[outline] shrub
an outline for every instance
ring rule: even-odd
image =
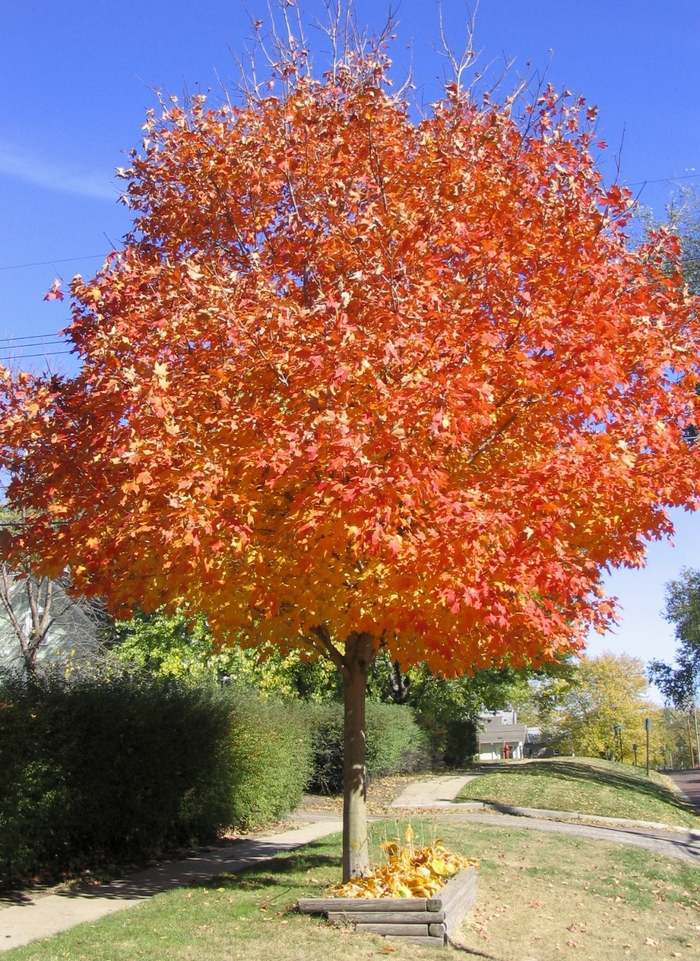
[[[213,835],[229,818],[232,791],[229,771],[223,760],[231,722],[229,707],[216,690],[181,686],[165,679],[119,675],[106,678],[74,677],[72,681],[49,675],[31,683],[6,677],[0,691],[0,870],[6,878],[41,869],[55,873],[75,865],[140,857],[170,845]]]
[[[414,719],[411,709],[406,706],[368,702],[366,718],[366,765],[368,779],[381,775],[415,771],[427,767],[429,750],[426,737]],[[324,794],[339,793],[343,787],[343,708],[340,703],[308,706],[312,726],[313,772],[310,790]]]
[[[247,830],[279,818],[298,805],[311,777],[311,752],[308,719],[299,703],[263,699],[251,693],[234,690],[231,701],[232,725],[228,746],[233,786],[232,791],[231,824]]]
[[[452,718],[447,721],[445,727],[445,739],[444,760],[446,767],[461,768],[469,766],[473,762],[474,756],[478,754],[478,734],[476,720],[469,718]]]
[[[222,692],[212,685],[195,687],[170,678],[115,673],[107,677],[42,677],[34,683],[6,675],[0,684],[0,877],[5,883],[39,871],[53,875],[79,867],[141,859],[167,847],[214,837],[223,826],[250,827],[278,817],[298,802],[309,775],[309,747],[305,724],[298,710],[239,691]]]

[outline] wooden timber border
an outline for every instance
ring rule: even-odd
[[[475,905],[478,891],[478,873],[476,868],[470,867],[452,877],[442,889],[432,898],[299,898],[299,912],[313,914],[327,914],[329,920],[350,923],[357,930],[420,944],[442,946],[454,935],[468,912]]]

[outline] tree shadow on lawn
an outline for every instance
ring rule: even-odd
[[[484,774],[493,773],[507,773],[525,777],[540,778],[573,782],[603,784],[615,789],[630,791],[669,805],[683,812],[695,813],[693,807],[671,789],[657,783],[650,778],[626,772],[621,764],[619,770],[571,761],[532,761],[518,766],[499,765],[481,769]],[[478,789],[478,780],[473,786]]]
[[[303,872],[329,866],[336,868],[340,879],[341,856],[310,852],[301,855],[292,850],[288,856],[270,855],[258,852],[253,859],[224,858],[213,860],[202,857],[189,858],[186,862],[167,863],[109,884],[84,886],[67,891],[57,892],[61,898],[97,898],[115,900],[143,900],[164,892],[182,888],[194,889],[213,886],[221,881],[220,886],[240,887],[243,880],[248,886],[256,884],[261,887],[284,883],[284,876],[297,872]],[[309,887],[304,878],[300,878],[291,885],[301,888]],[[274,879],[274,873],[281,876],[279,880]]]
[[[337,868],[339,880],[343,859],[339,856],[316,853],[300,854],[287,857],[274,857],[236,872],[223,872],[207,881],[202,881],[190,887],[212,887],[218,884],[224,887],[247,890],[264,889],[282,885],[290,887],[290,874],[317,871],[322,868]],[[291,886],[303,888],[316,887],[302,877],[292,881]]]

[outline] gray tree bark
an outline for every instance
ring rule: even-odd
[[[341,672],[344,686],[344,767],[343,842],[343,882],[366,875],[370,872],[367,829],[366,790],[366,731],[365,712],[368,669],[379,651],[379,643],[373,634],[352,632],[346,639],[343,654],[335,647],[325,626],[314,629],[313,634],[321,643],[321,651],[332,660]]]
[[[344,751],[343,858],[343,881],[368,874],[370,869],[368,847],[366,801],[366,726],[365,715],[367,672],[359,667],[344,674]]]

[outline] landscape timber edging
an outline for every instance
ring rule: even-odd
[[[455,934],[467,913],[476,903],[478,891],[478,870],[471,866],[452,877],[433,898],[300,898],[298,904],[300,913],[317,914],[326,914],[331,921],[339,921],[352,924],[355,930],[426,945],[443,946]]]

